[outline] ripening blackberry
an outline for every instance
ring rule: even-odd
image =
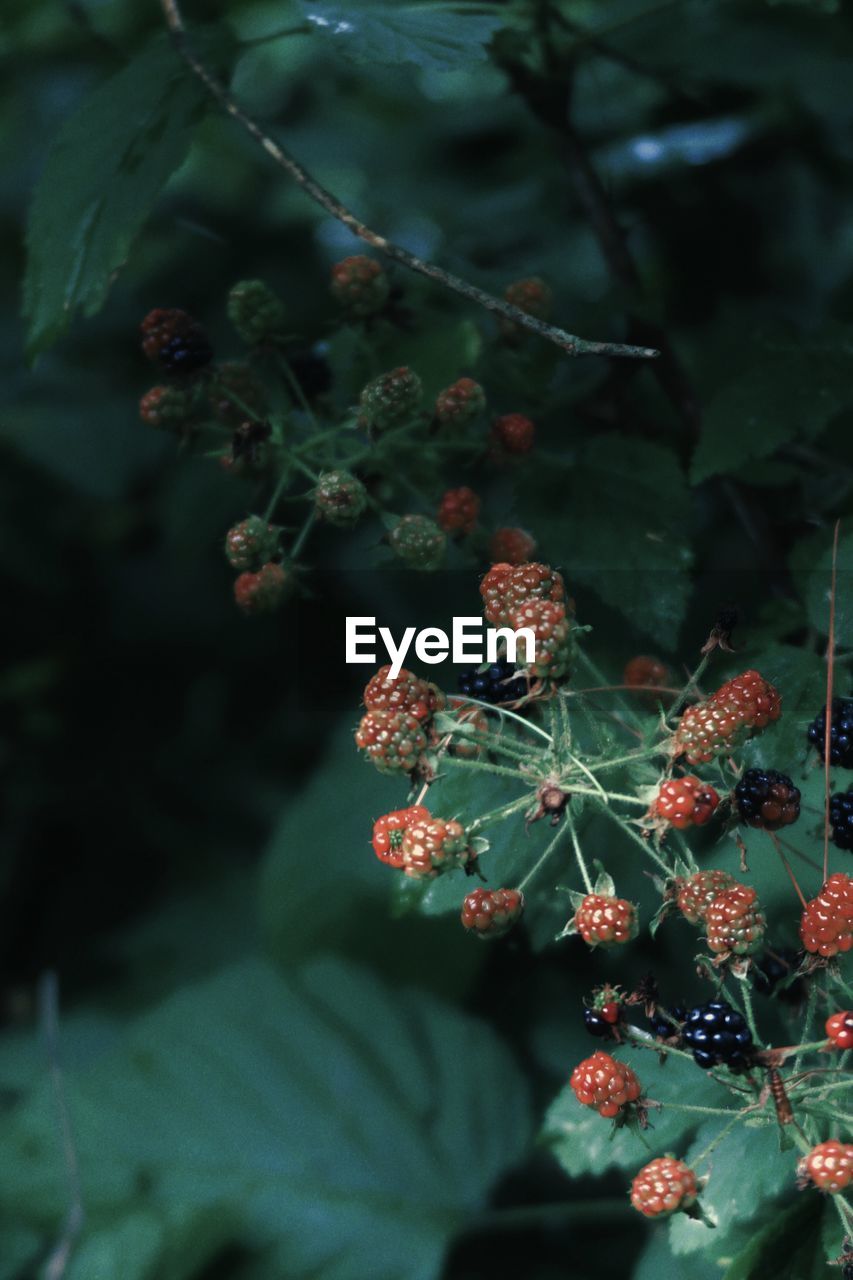
[[[853,790],[834,794],[830,799],[829,810],[829,816],[831,828],[831,840],[839,848],[843,850],[853,850]]]
[[[800,790],[794,786],[791,778],[775,770],[750,769],[745,771],[733,792],[733,807],[740,820],[749,826],[769,831],[775,831],[796,821],[800,813]]]
[[[670,1016],[666,1017],[658,1008],[647,1019],[653,1034],[658,1038],[662,1039],[681,1038],[682,1030],[681,1026],[676,1024],[683,1024],[687,1017],[687,1010],[685,1006],[677,1005],[668,1011]]]
[[[481,672],[476,667],[466,668],[459,672],[457,682],[460,693],[493,704],[514,702],[525,696],[528,689],[527,680],[522,676],[516,676],[516,668],[505,659],[500,659]]]
[[[741,1073],[747,1070],[751,1064],[754,1047],[750,1031],[742,1015],[725,1001],[713,1000],[689,1010],[683,1029],[683,1043],[692,1052],[695,1061],[702,1069],[707,1070],[715,1066],[724,1066],[734,1073]]]
[[[853,770],[853,699],[834,698],[831,705],[830,738],[830,764]],[[817,750],[821,760],[825,762],[826,707],[824,706],[807,730],[807,739]]]

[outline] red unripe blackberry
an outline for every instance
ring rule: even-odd
[[[645,1216],[651,1218],[666,1217],[695,1203],[698,1195],[698,1187],[696,1177],[692,1169],[682,1161],[666,1156],[653,1160],[643,1167],[633,1179],[630,1196],[632,1206]]]
[[[815,1146],[801,1161],[798,1170],[802,1179],[810,1181],[820,1191],[830,1194],[836,1194],[845,1190],[853,1180],[853,1144],[841,1142],[837,1140],[829,1140]]]
[[[461,914],[461,920],[463,927],[481,937],[497,937],[503,935],[517,922],[523,911],[524,901],[522,893],[516,889],[489,890],[478,887],[464,898]]]
[[[368,711],[407,711],[420,721],[426,721],[444,702],[443,696],[437,688],[403,667],[394,678],[390,675],[391,665],[387,664],[377,670],[365,686],[362,700]]]
[[[333,265],[331,272],[331,291],[334,297],[351,316],[362,318],[376,314],[383,309],[388,299],[390,287],[387,275],[379,262],[365,255],[353,255]]]
[[[413,879],[432,879],[444,871],[465,866],[474,855],[469,845],[466,829],[457,821],[438,818],[425,818],[408,825],[404,833],[401,849],[404,873]]]
[[[257,572],[244,572],[234,581],[234,601],[244,613],[251,615],[260,615],[274,612],[282,602],[291,585],[290,575],[281,564],[271,562],[262,565]]]
[[[328,523],[334,526],[344,528],[354,526],[367,507],[367,492],[363,483],[348,471],[338,469],[322,473],[319,478],[314,495],[317,514]]]
[[[380,375],[365,386],[360,395],[359,406],[359,425],[376,434],[412,420],[419,410],[422,396],[422,385],[419,376],[406,366],[402,366]]]
[[[527,314],[546,322],[550,316],[552,307],[552,293],[548,285],[539,277],[532,277],[516,281],[507,286],[504,295],[505,300]],[[501,334],[506,340],[515,341],[521,338],[526,331],[518,324],[503,316],[499,316],[499,327]]]
[[[777,691],[757,671],[749,670],[727,682],[711,697],[686,709],[674,737],[674,752],[676,756],[684,754],[691,765],[710,761],[723,752],[731,749],[745,737],[779,718],[781,711],[781,699]]]
[[[676,879],[675,883],[677,907],[688,922],[694,924],[702,922],[711,903],[722,893],[736,886],[738,882],[726,871],[715,869],[706,869],[694,874],[687,879]]]
[[[664,686],[668,684],[671,674],[668,667],[658,658],[648,655],[638,655],[629,660],[624,669],[623,676],[623,683],[633,688]]]
[[[807,952],[828,958],[849,951],[853,945],[853,879],[845,874],[837,873],[829,877],[818,895],[807,904],[802,913],[800,928],[800,936],[803,946]]]
[[[761,949],[765,931],[765,918],[760,908],[755,889],[738,884],[716,896],[705,911],[705,926],[709,950],[720,956],[737,955],[751,955]]]
[[[534,561],[522,564],[495,563],[481,580],[480,589],[486,620],[494,626],[506,625],[519,607],[534,598],[565,604],[565,587],[561,574],[549,566]]]
[[[443,561],[446,549],[447,539],[445,534],[434,521],[420,514],[411,514],[401,517],[388,536],[388,542],[394,554],[411,568],[423,571],[431,571],[437,569]]]
[[[535,438],[535,425],[527,416],[515,413],[502,416],[495,420],[492,427],[492,439],[507,454],[514,456],[525,455],[532,450]]]
[[[630,1067],[614,1059],[610,1054],[599,1050],[576,1066],[570,1079],[571,1087],[580,1104],[596,1109],[602,1117],[611,1118],[640,1098],[641,1088],[638,1078]]]
[[[269,561],[278,549],[279,531],[277,527],[269,524],[259,516],[254,515],[234,525],[228,532],[225,541],[225,555],[231,567],[238,570],[252,569],[258,562]]]
[[[638,929],[636,909],[629,901],[612,896],[590,893],[585,896],[575,912],[574,923],[576,930],[588,945],[608,947],[627,943],[636,936]]]
[[[719,796],[715,789],[694,775],[670,779],[663,783],[653,806],[653,813],[677,829],[683,830],[691,826],[701,826],[708,822],[719,804]]]
[[[406,829],[415,822],[430,821],[431,815],[424,806],[415,805],[383,815],[373,824],[372,845],[377,858],[386,864],[398,869],[403,866],[402,841]]]
[[[438,394],[435,409],[435,419],[440,424],[450,424],[460,426],[472,421],[482,413],[486,406],[486,398],[482,387],[475,380],[464,376]]]
[[[192,415],[192,398],[182,386],[157,386],[152,388],[142,396],[139,406],[140,419],[147,425],[166,430],[179,431],[186,427]]]
[[[480,509],[480,499],[469,487],[463,487],[446,491],[443,496],[437,512],[436,520],[441,529],[448,533],[470,534],[476,525]]]
[[[562,603],[532,597],[517,608],[510,618],[509,624],[515,632],[523,628],[530,629],[534,634],[535,658],[525,664],[532,675],[542,679],[555,679],[566,675],[570,669],[574,651],[571,624]]]
[[[368,711],[362,718],[355,735],[355,743],[380,772],[391,774],[403,773],[408,774],[414,770],[427,747],[427,738],[419,719],[407,711]]]
[[[227,306],[228,318],[239,337],[248,345],[256,345],[279,340],[287,334],[287,317],[283,303],[271,288],[263,281],[256,279],[239,281],[230,291]]]
[[[800,813],[800,792],[789,777],[774,770],[749,769],[745,771],[733,792],[733,808],[740,820],[753,828],[775,831],[796,821]]]
[[[164,368],[167,372],[177,375],[195,372],[209,364],[212,358],[212,351],[204,330],[188,313],[179,309],[160,309],[150,311],[141,323],[142,349],[148,359]]]
[[[516,527],[503,527],[496,530],[490,539],[489,548],[489,555],[492,562],[501,562],[512,565],[516,565],[528,562],[535,553],[537,544],[534,538],[524,530]]]
[[[842,1050],[853,1048],[853,1011],[839,1011],[827,1018],[825,1025],[826,1034],[836,1047]]]

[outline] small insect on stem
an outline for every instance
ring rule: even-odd
[[[775,1107],[777,1120],[780,1126],[785,1126],[794,1123],[794,1115],[792,1105],[788,1096],[780,1072],[775,1068],[768,1069],[767,1084],[769,1092],[773,1099]]]

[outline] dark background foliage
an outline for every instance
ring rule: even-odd
[[[69,1015],[68,1053],[83,1060],[173,991],[193,1004],[194,982],[260,949],[287,979],[318,952],[338,955],[338,983],[357,964],[364,982],[418,988],[489,1021],[516,1057],[540,1115],[583,1048],[578,1001],[592,983],[574,943],[534,953],[525,934],[490,952],[456,936],[456,923],[395,917],[366,839],[371,818],[404,798],[357,759],[350,740],[365,670],[343,666],[343,617],[373,612],[394,628],[476,611],[478,564],[461,561],[436,576],[390,572],[377,528],[318,537],[306,594],[270,620],[237,617],[220,545],[225,529],[253,506],[252,492],[138,423],[136,401],[152,380],[137,347],[138,320],[153,306],[184,306],[206,323],[218,352],[233,350],[224,301],[234,280],[259,275],[280,290],[301,344],[329,343],[343,406],[358,389],[327,282],[330,263],[355,249],[350,234],[321,214],[227,121],[212,113],[199,124],[187,159],[164,190],[106,301],[28,366],[20,310],[26,212],[54,135],[85,95],[138,53],[160,26],[157,4],[6,0],[0,44],[4,88],[0,110],[0,360],[0,568],[5,606],[0,704],[0,995],[10,1099],[46,1064],[29,1040],[37,978],[55,968]],[[559,322],[586,337],[649,341],[665,350],[655,369],[599,361],[571,362],[532,341],[509,359],[471,304],[394,270],[414,317],[412,330],[378,342],[378,369],[405,357],[435,391],[475,364],[496,408],[530,412],[540,425],[539,454],[512,476],[495,469],[479,479],[491,523],[523,523],[564,570],[593,633],[596,658],[613,677],[637,650],[690,667],[719,606],[738,602],[747,665],[758,665],[770,644],[818,648],[831,522],[851,513],[853,373],[851,190],[853,27],[850,16],[816,4],[723,3],[483,5],[509,24],[494,34],[488,59],[450,69],[346,60],[318,33],[265,42],[268,32],[303,21],[298,4],[222,2],[189,16],[232,24],[234,88],[329,186],[387,234],[498,293],[515,277],[538,273],[553,285]],[[682,1274],[613,1199],[625,1195],[622,1172],[568,1183],[547,1151],[520,1156],[524,1142],[482,1182],[492,1210],[579,1198],[586,1208],[503,1231],[507,1220],[462,1213],[443,1271],[450,1278],[519,1272],[530,1277]],[[351,1274],[297,1255],[266,1261],[267,1237],[193,1221],[183,1241],[137,1274],[215,1278]],[[21,1228],[11,1205],[0,1276],[24,1276],[62,1214],[38,1211]],[[669,943],[642,942],[618,977],[627,983],[653,964],[665,982],[681,962]],[[488,1123],[527,1112],[508,1075],[493,1084]],[[108,1229],[122,1231],[116,1275],[144,1251],[126,1207]],[[61,237],[64,191],[54,191],[54,236]],[[425,1247],[420,1275],[438,1274]],[[474,1079],[465,1106],[483,1101]],[[387,1228],[364,1222],[373,1241]]]

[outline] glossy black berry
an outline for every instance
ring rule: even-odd
[[[750,826],[770,831],[778,830],[796,821],[800,813],[800,792],[789,777],[775,770],[750,769],[744,773],[734,790],[733,803],[735,811],[740,820]]]
[[[611,1036],[612,1030],[612,1025],[602,1017],[600,1011],[592,1008],[584,1008],[584,1021],[586,1029],[592,1036],[604,1038]]]
[[[663,1039],[669,1039],[680,1034],[680,1029],[672,1023],[683,1023],[688,1015],[685,1007],[678,1005],[669,1010],[670,1018],[665,1017],[658,1009],[648,1019],[651,1030],[656,1037]]]
[[[830,798],[829,813],[832,842],[839,848],[845,850],[853,850],[853,789],[845,792],[835,794]]]
[[[212,358],[212,349],[202,329],[196,329],[187,333],[178,334],[162,346],[158,353],[158,360],[169,373],[178,374],[195,371],[208,365]]]
[[[795,1005],[801,1003],[806,993],[806,982],[802,977],[788,982],[792,974],[798,970],[803,955],[787,947],[766,952],[760,956],[755,957],[750,972],[755,990],[762,995],[775,998],[784,1003]]]
[[[833,699],[830,729],[830,763],[853,770],[853,699],[843,699]],[[825,760],[826,710],[825,706],[809,727],[807,733],[808,741],[815,746],[822,761]]]
[[[692,1053],[697,1065],[706,1070],[716,1066],[724,1066],[734,1073],[741,1073],[747,1070],[751,1063],[753,1051],[752,1037],[743,1017],[725,1001],[712,1001],[689,1010],[683,1030],[683,1043]]]
[[[516,669],[503,658],[481,672],[476,668],[467,668],[459,672],[457,679],[460,693],[493,704],[513,702],[523,697],[527,692],[527,684],[524,677],[513,678]]]

